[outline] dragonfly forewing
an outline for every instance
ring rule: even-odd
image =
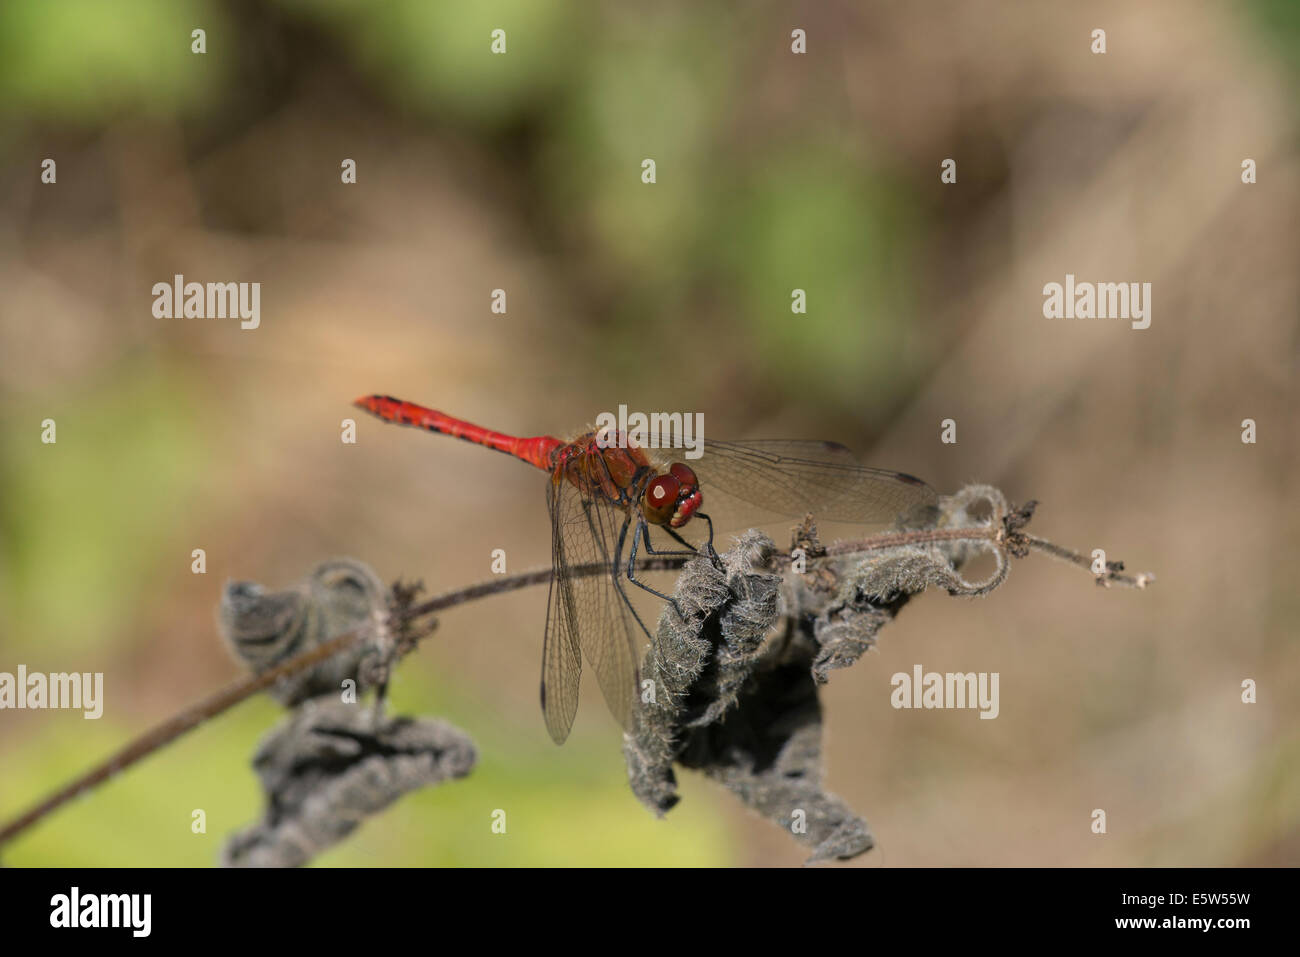
[[[788,440],[731,442],[705,440],[702,457],[691,465],[698,472],[707,512],[710,493],[720,493],[783,516],[802,517],[806,512],[823,521],[865,524],[893,523],[926,524],[935,517],[938,494],[928,484],[908,474],[861,466],[850,451],[837,443]]]
[[[548,506],[552,519],[552,576],[548,594],[548,606],[543,648],[541,687],[541,703],[548,733],[557,744],[562,744],[567,738],[576,716],[581,672],[581,657],[575,626],[577,619],[573,580],[561,577],[554,572],[564,560],[564,540],[556,526],[556,517],[561,506],[558,500],[563,487],[553,482],[548,487]]]
[[[635,707],[641,631],[618,588],[623,579],[615,560],[626,516],[609,502],[586,498],[569,481],[552,482],[547,496],[552,522],[553,563],[543,658],[542,697],[547,729],[558,744],[565,740],[575,718],[583,658],[594,672],[610,712],[624,728],[630,728]],[[605,575],[574,575],[573,570],[593,563],[609,570]]]

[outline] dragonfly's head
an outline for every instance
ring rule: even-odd
[[[641,501],[641,510],[647,522],[657,525],[678,528],[687,523],[702,504],[702,497],[695,472],[683,463],[672,463],[667,472],[656,477],[649,482]]]

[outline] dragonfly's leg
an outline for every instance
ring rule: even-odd
[[[621,574],[613,579],[616,591],[640,628],[647,638],[653,640],[651,633],[632,604],[624,590],[621,580]]]
[[[698,554],[697,549],[671,528],[667,526],[659,526],[665,532],[686,548],[682,550],[655,549],[651,544],[648,533],[648,523],[642,523],[639,528],[644,531],[644,540],[646,552],[651,555],[660,556],[677,556],[688,557]]]
[[[648,536],[646,540],[646,549],[651,554],[662,555],[700,554],[701,553],[715,560],[717,556],[713,546],[714,534],[713,524],[709,515],[702,513],[696,513],[694,517],[703,519],[709,528],[707,542],[701,548],[694,546],[687,542],[670,527],[663,525],[663,530],[676,540],[688,548],[690,552],[672,551],[657,551],[651,547]]]
[[[611,569],[611,578],[619,596],[647,638],[652,640],[651,634],[625,592],[621,581],[622,573],[621,558],[630,519],[625,519],[619,536]],[[633,562],[635,555],[635,534],[634,536]],[[640,587],[645,587],[638,582],[634,582]]]
[[[714,549],[714,528],[710,516],[704,513],[696,513],[694,517],[703,519],[708,524],[708,538],[704,548],[705,554],[716,558],[716,552]]]
[[[632,536],[632,544],[626,570],[626,576],[629,582],[672,604],[679,617],[684,621],[685,617],[674,597],[665,594],[636,579],[635,574],[635,565],[639,542],[643,537],[649,550],[648,529],[647,523],[643,521],[638,523],[637,527]],[[620,535],[620,546],[622,542],[622,535]],[[655,554],[666,554],[661,551]]]

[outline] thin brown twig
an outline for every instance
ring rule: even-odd
[[[439,595],[411,607],[406,614],[406,619],[413,619],[470,601],[503,593],[538,584],[548,583],[552,576],[552,569],[549,567],[489,580]],[[679,568],[688,560],[684,557],[640,558],[636,563],[637,570],[645,571],[668,570]],[[609,573],[609,566],[602,563],[591,563],[571,566],[569,572],[580,577]]]
[[[967,540],[980,540],[999,541],[1000,531],[997,527],[980,525],[956,528],[934,529],[923,529],[878,535],[864,540],[835,543],[826,547],[826,555],[837,555],[910,545]]]
[[[825,555],[839,555],[909,545],[966,540],[988,540],[996,545],[1037,550],[1061,561],[1093,571],[1093,562],[1087,556],[1049,541],[1021,531],[1008,532],[996,524],[946,529],[927,529],[885,534],[862,540],[836,543],[825,547]],[[1106,586],[1113,584],[1142,590],[1156,580],[1153,573],[1125,574],[1123,562],[1107,561],[1105,574],[1093,573],[1099,584]],[[789,562],[789,553],[779,553],[777,557]]]
[[[1025,533],[1020,533],[1021,537],[1029,547],[1062,561],[1092,570],[1092,562],[1084,555],[1051,542]],[[1106,574],[1096,576],[1099,584],[1108,585],[1112,583],[1138,589],[1143,589],[1156,580],[1153,573],[1140,573],[1136,575],[1123,574],[1123,563],[1108,561]]]
[[[336,637],[297,657],[263,673],[243,678],[199,701],[141,735],[104,761],[0,828],[0,844],[4,843],[49,813],[80,794],[111,777],[205,721],[285,677],[325,660],[348,646],[360,632],[354,631]]]

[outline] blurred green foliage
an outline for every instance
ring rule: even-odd
[[[923,357],[897,347],[914,316],[912,238],[923,227],[902,183],[872,165],[869,131],[841,129],[836,118],[814,111],[782,130],[780,151],[756,150],[736,129],[750,92],[737,82],[735,26],[726,12],[668,6],[651,20],[592,5],[504,0],[464,6],[411,0],[274,0],[284,15],[315,24],[393,106],[420,122],[455,127],[494,150],[492,137],[533,129],[528,153],[506,157],[536,183],[534,202],[573,255],[617,283],[620,291],[610,310],[602,372],[622,382],[643,359],[648,329],[655,342],[690,341],[694,332],[688,303],[699,293],[729,305],[719,323],[732,329],[733,362],[768,366],[767,390],[797,389],[806,404],[852,407],[867,419],[916,374]],[[129,0],[114,4],[21,0],[0,9],[0,102],[43,122],[58,118],[94,125],[120,113],[186,112],[218,99],[237,62],[239,24],[214,3]],[[208,30],[208,54],[190,54],[189,30],[197,24]],[[793,288],[810,290],[807,315],[792,315],[789,302]],[[489,56],[492,30],[507,27],[507,56]],[[702,378],[704,356],[678,357],[687,376]],[[642,160],[657,163],[657,183],[641,183]]]
[[[568,47],[575,7],[555,0],[495,0],[485,3],[458,4],[408,0],[377,3],[361,0],[275,0],[285,11],[313,18],[328,29],[393,102],[427,116],[489,130],[518,117],[526,107],[544,99],[571,61],[559,54]],[[493,30],[506,28],[506,54],[488,57]]]
[[[46,123],[100,123],[120,114],[169,114],[209,102],[220,89],[226,58],[220,53],[231,27],[220,6],[207,0],[56,0],[7,0],[0,4],[0,111],[35,117]],[[206,29],[209,54],[199,57],[191,52],[191,31],[197,28]]]
[[[536,131],[537,204],[576,250],[591,250],[601,273],[615,278],[621,289],[603,347],[603,372],[623,382],[645,361],[647,329],[656,343],[690,339],[690,311],[682,308],[703,281],[725,283],[714,292],[733,307],[722,321],[735,329],[735,361],[760,363],[769,370],[764,386],[778,392],[797,389],[808,403],[844,403],[859,409],[877,408],[916,372],[898,342],[916,313],[912,299],[913,245],[918,205],[909,203],[905,185],[873,166],[866,130],[846,132],[820,113],[792,120],[780,139],[788,146],[773,155],[734,135],[750,91],[738,84],[734,19],[721,10],[666,6],[652,19],[615,15],[592,4],[583,18],[571,4],[495,2],[464,8],[410,1],[380,6],[327,0],[278,0],[285,7],[317,18],[395,103],[482,136],[523,124]],[[492,30],[507,24],[508,56],[486,56]],[[791,314],[791,293],[795,287],[813,291],[806,316]],[[640,179],[645,158],[657,164],[652,187]],[[515,157],[524,175],[533,175],[528,157]]]
[[[140,639],[121,631],[139,608],[149,606],[158,599],[158,571],[163,564],[176,568],[172,537],[186,515],[194,513],[200,498],[199,483],[213,451],[194,427],[193,396],[182,370],[146,358],[122,363],[103,379],[59,396],[50,396],[0,432],[0,548],[5,558],[0,576],[0,601],[11,624],[41,638],[40,655],[99,651],[116,640]],[[56,421],[56,443],[42,444],[39,425],[47,417]]]
[[[725,225],[732,237],[718,236],[708,246],[721,252],[723,269],[730,268],[765,366],[781,390],[793,392],[819,381],[824,392],[873,401],[897,394],[901,333],[914,318],[908,286],[912,272],[913,213],[901,185],[861,173],[861,163],[832,150],[805,149],[767,158],[731,197],[733,205],[711,221]],[[791,289],[803,288],[808,296],[808,313],[791,321]]]
[[[1290,67],[1293,84],[1300,88],[1300,4],[1292,0],[1252,0],[1244,7],[1255,19],[1262,33],[1273,46],[1280,58]]]

